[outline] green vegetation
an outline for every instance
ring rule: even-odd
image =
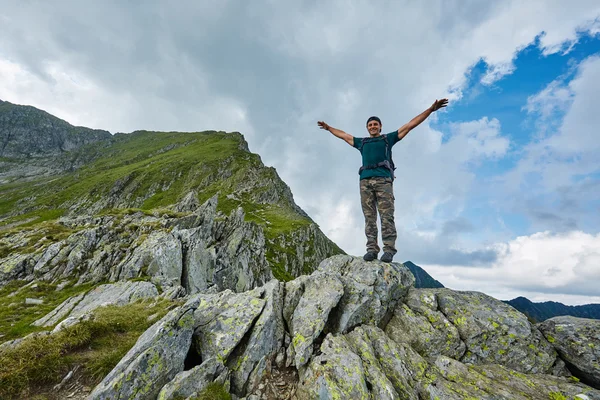
[[[226,216],[239,207],[244,210],[245,220],[262,226],[269,244],[290,242],[290,234],[313,223],[311,219],[298,212],[289,194],[289,190],[279,178],[274,168],[264,167],[259,156],[243,149],[243,138],[239,133],[211,132],[196,132],[192,133],[139,131],[129,134],[117,134],[107,141],[86,146],[67,154],[62,158],[90,160],[83,168],[49,179],[25,182],[12,182],[0,186],[0,231],[30,228],[38,229],[44,221],[53,221],[67,213],[85,212],[93,206],[99,215],[140,212],[147,214],[175,213],[167,208],[180,201],[189,191],[196,190],[200,204],[216,195],[218,199],[218,210]],[[269,251],[268,259],[277,277],[284,280],[292,278],[277,256],[282,249],[274,248]],[[10,249],[0,241],[0,257],[12,252],[24,253],[23,249]],[[332,244],[335,254],[344,252]]]
[[[24,254],[31,253],[53,243],[64,239],[76,231],[58,223],[46,221],[37,223],[34,228],[31,227],[32,223],[20,225],[18,227],[3,231],[0,231],[0,258],[5,257],[12,253],[17,253]],[[9,244],[11,236],[19,235],[23,238],[10,245]]]
[[[202,392],[198,397],[191,399],[194,400],[231,400],[231,396],[225,389],[222,385],[213,382],[208,385]]]
[[[90,284],[74,286],[73,282],[60,291],[56,291],[56,285],[51,284],[44,282],[38,282],[36,287],[29,286],[25,287],[26,283],[22,281],[13,281],[0,289],[0,332],[3,336],[0,339],[1,342],[22,337],[30,333],[43,330],[43,328],[31,326],[31,323],[47,314],[69,297],[88,291],[93,286]],[[25,304],[25,298],[33,298],[43,300],[43,304]]]
[[[77,365],[83,366],[83,378],[95,383],[99,382],[118,362],[135,343],[140,335],[158,319],[165,315],[171,302],[163,300],[155,303],[140,301],[123,307],[111,306],[98,308],[94,314],[94,318],[64,329],[53,335],[36,336],[23,341],[20,345],[8,349],[0,353],[0,398],[27,396],[27,391],[34,389],[38,386],[50,386],[59,382],[66,373]],[[156,318],[149,321],[148,317],[158,313]]]
[[[550,392],[549,395],[549,400],[567,400],[567,396],[566,398],[561,392]]]

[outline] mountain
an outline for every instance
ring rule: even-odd
[[[591,304],[574,306],[570,306],[557,302],[550,301],[535,303],[524,297],[519,297],[505,302],[509,304],[536,322],[541,322],[554,317],[561,316],[571,316],[592,319],[600,319],[600,304]]]
[[[597,363],[600,340],[600,321],[561,316],[536,325],[510,305],[479,292],[459,292],[444,288],[418,288],[440,284],[413,263],[386,263],[345,255],[294,201],[290,188],[249,149],[241,133],[216,131],[111,133],[76,127],[34,108],[0,102],[0,300],[0,399],[110,399],[163,400],[186,399],[286,400],[331,399],[482,399],[489,400],[586,398],[600,400],[600,368]]]
[[[3,102],[0,106],[0,140],[3,156],[0,160],[0,230],[5,232],[0,239],[0,255],[23,254],[35,248],[34,254],[40,254],[54,242],[44,232],[55,230],[57,242],[82,229],[81,225],[70,221],[83,216],[108,219],[129,215],[182,216],[210,200],[218,221],[228,218],[234,223],[250,223],[264,242],[264,262],[278,279],[289,280],[303,272],[309,272],[318,259],[344,252],[326,237],[308,215],[295,204],[290,189],[279,177],[275,169],[264,166],[259,156],[250,152],[241,133],[209,132],[153,132],[143,131],[112,135],[107,132],[75,127],[36,108]],[[121,248],[131,250],[129,243],[145,238],[144,228],[122,237]],[[23,278],[26,272],[15,273],[4,268],[0,273],[0,286],[4,275]],[[10,240],[11,235],[17,233],[22,236],[20,241]],[[219,242],[220,237],[212,237],[213,241]],[[249,252],[248,258],[259,253]],[[43,237],[45,241],[33,243]]]
[[[407,261],[402,264],[405,266],[412,272],[415,278],[415,288],[442,288],[444,287],[440,282],[436,280],[427,273],[424,269],[410,261]]]

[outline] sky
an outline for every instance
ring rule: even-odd
[[[125,133],[136,130],[191,131],[215,130],[240,132],[267,166],[272,166],[290,187],[295,200],[333,241],[349,254],[362,256],[365,251],[364,220],[360,206],[358,170],[361,163],[360,152],[316,125],[321,120],[356,137],[367,137],[366,119],[374,114],[382,119],[384,133],[394,131],[441,98],[449,98],[449,106],[433,114],[392,148],[397,171],[394,183],[397,261],[411,260],[451,289],[481,291],[504,301],[522,295],[534,301],[557,301],[573,305],[600,302],[600,115],[597,95],[600,91],[600,3],[596,0],[487,1],[483,0],[382,1],[179,1],[173,4],[163,1],[0,1],[0,100],[38,107],[74,125]]]

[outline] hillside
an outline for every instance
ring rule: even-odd
[[[176,205],[192,193],[187,200],[201,205],[215,196],[217,212],[225,217],[239,208],[244,212],[244,221],[256,223],[265,233],[267,259],[276,277],[289,280],[303,271],[309,271],[314,261],[322,256],[343,253],[340,249],[323,235],[315,224],[294,202],[290,189],[279,177],[274,168],[265,167],[258,155],[249,152],[247,144],[240,133],[210,132],[181,133],[140,131],[112,136],[106,132],[72,127],[65,122],[32,107],[13,105],[4,101],[0,108],[0,138],[5,154],[12,157],[4,157],[5,182],[0,185],[0,232],[4,231],[0,244],[0,256],[26,252],[41,229],[56,229],[60,237],[68,233],[56,223],[60,217],[71,218],[88,216],[132,214],[136,211],[157,215],[176,212]],[[296,239],[317,242],[318,253],[313,260],[311,250],[285,248],[281,245]],[[7,240],[15,230],[30,232],[29,239],[21,241],[19,246]],[[31,153],[35,155],[37,168],[31,168]],[[37,252],[52,243],[50,238]],[[16,170],[26,173],[20,175],[12,173]]]

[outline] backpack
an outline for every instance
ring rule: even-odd
[[[385,160],[376,164],[366,165],[361,166],[358,172],[360,174],[363,170],[368,169],[372,169],[380,167],[383,167],[389,170],[391,174],[393,181],[395,178],[394,171],[396,168],[393,162],[392,157],[391,150],[389,146],[388,139],[386,135],[382,135],[383,139],[385,143],[385,149],[386,157],[389,156],[389,160]],[[377,137],[369,137],[362,139],[360,147],[358,149],[362,154],[362,149],[365,143],[373,141],[380,139]]]

